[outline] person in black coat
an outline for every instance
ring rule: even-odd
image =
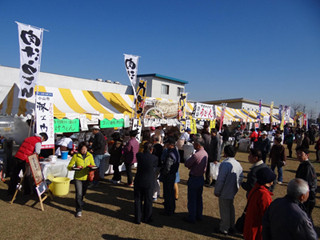
[[[158,158],[152,154],[153,148],[153,144],[148,142],[144,144],[144,152],[136,154],[138,164],[137,167],[137,172],[134,181],[134,195],[135,217],[135,223],[140,224],[141,220],[147,223],[151,221],[152,211],[153,194],[154,186],[155,173],[155,169],[158,165]],[[143,207],[141,206],[143,201]]]
[[[248,158],[249,163],[253,164],[252,165],[250,168],[250,170],[247,176],[247,181],[245,182],[243,181],[241,185],[243,189],[247,191],[246,195],[248,198],[249,193],[256,183],[257,181],[257,172],[262,168],[268,168],[268,166],[263,162],[262,158],[262,154],[260,150],[256,149],[250,149],[250,152]]]
[[[263,162],[265,163],[267,158],[268,153],[270,152],[271,146],[270,140],[269,140],[267,136],[267,132],[265,131],[264,130],[261,134],[261,137],[259,137],[257,142],[254,143],[254,148],[256,148],[261,151],[262,157]]]
[[[114,132],[112,135],[113,140],[114,142],[110,148],[109,151],[110,155],[110,159],[109,163],[113,165],[114,174],[112,179],[111,181],[115,184],[119,184],[121,181],[121,174],[119,170],[119,166],[122,164],[121,159],[123,148],[123,141],[119,132]]]
[[[308,200],[303,203],[305,208],[306,212],[311,220],[312,220],[312,216],[311,216],[313,208],[315,207],[316,199],[317,179],[317,175],[315,170],[313,166],[309,160],[309,151],[301,146],[297,148],[296,147],[297,157],[300,162],[299,166],[296,172],[296,178],[300,178],[306,181],[308,184],[310,192],[309,191],[309,196]]]
[[[314,240],[318,239],[312,223],[310,219],[302,208],[302,203],[308,199],[309,192],[308,183],[302,179],[298,178],[291,180],[288,184],[287,190],[287,194],[284,198],[279,198],[273,201],[264,214],[262,223],[263,225],[262,231],[262,235],[264,240],[278,240],[289,239],[310,240]]]

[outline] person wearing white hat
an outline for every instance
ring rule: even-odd
[[[93,126],[92,129],[94,136],[92,144],[91,151],[93,153],[95,164],[99,169],[99,177],[102,178],[104,177],[104,172],[102,168],[100,170],[100,165],[105,165],[101,162],[106,160],[104,155],[106,146],[106,141],[103,135],[100,131],[100,127],[98,126]],[[97,184],[97,182],[94,183]]]

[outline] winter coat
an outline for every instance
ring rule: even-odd
[[[69,169],[67,170],[72,170],[73,166],[80,167],[82,167],[82,170],[76,171],[75,172],[74,179],[84,181],[86,181],[89,172],[89,168],[86,167],[89,165],[95,166],[95,163],[93,157],[91,153],[87,152],[85,157],[84,159],[81,153],[78,153],[74,154],[67,168]]]
[[[26,138],[23,143],[22,143],[15,156],[17,158],[23,161],[29,162],[28,157],[34,153],[36,144],[40,142],[41,144],[41,137],[37,136],[32,136],[27,138]]]
[[[248,203],[245,220],[244,230],[243,235],[245,240],[262,240],[262,219],[265,212],[267,208],[268,208],[272,201],[271,197],[272,193],[263,185],[256,183],[250,192],[248,198]]]

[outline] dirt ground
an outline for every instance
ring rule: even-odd
[[[88,190],[85,200],[86,204],[84,209],[82,218],[75,218],[74,184],[70,184],[70,193],[63,197],[56,197],[52,200],[48,199],[44,202],[44,211],[42,212],[36,196],[23,196],[19,194],[15,202],[11,206],[7,193],[7,184],[0,181],[0,215],[1,219],[0,230],[0,239],[107,239],[182,239],[242,239],[241,235],[227,237],[214,233],[214,228],[218,226],[219,222],[218,200],[213,194],[214,188],[204,188],[203,197],[204,203],[204,220],[193,225],[182,221],[187,214],[187,188],[188,170],[181,163],[180,168],[179,198],[176,202],[177,207],[174,215],[169,217],[159,214],[163,208],[163,198],[158,199],[153,206],[153,222],[149,224],[134,224],[133,212],[134,208],[133,199],[133,189],[126,187],[124,183],[115,186],[109,181],[112,176],[106,176],[97,187]],[[295,159],[288,159],[287,164],[284,168],[284,184],[276,186],[273,199],[284,196],[286,192],[286,185],[295,175],[299,162]],[[310,152],[310,159],[316,169],[318,178],[317,203],[313,213],[313,217],[316,230],[320,236],[320,218],[319,183],[320,163],[315,162],[315,152]],[[235,198],[236,218],[240,216],[246,204],[245,191],[241,188]],[[250,165],[247,160],[248,153],[237,152],[236,157],[240,162],[244,170],[244,175],[247,175]],[[124,174],[121,181],[126,182]]]

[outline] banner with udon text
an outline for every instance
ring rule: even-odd
[[[124,54],[125,67],[131,84],[132,86],[135,98],[136,98],[136,92],[135,92],[137,76],[138,66],[138,61],[139,57],[137,56],[132,55]]]
[[[215,109],[214,105],[210,105],[201,103],[196,103],[194,108],[193,117],[193,118],[197,119],[201,119],[214,120],[216,115],[215,113]]]
[[[41,56],[42,46],[43,33],[43,29],[35,28],[29,25],[22,24],[17,22],[18,26],[19,36],[20,60],[20,76],[19,74],[20,82],[20,89],[18,97],[23,99],[27,99],[34,98],[34,89],[37,83],[38,79],[38,75],[40,71]]]

